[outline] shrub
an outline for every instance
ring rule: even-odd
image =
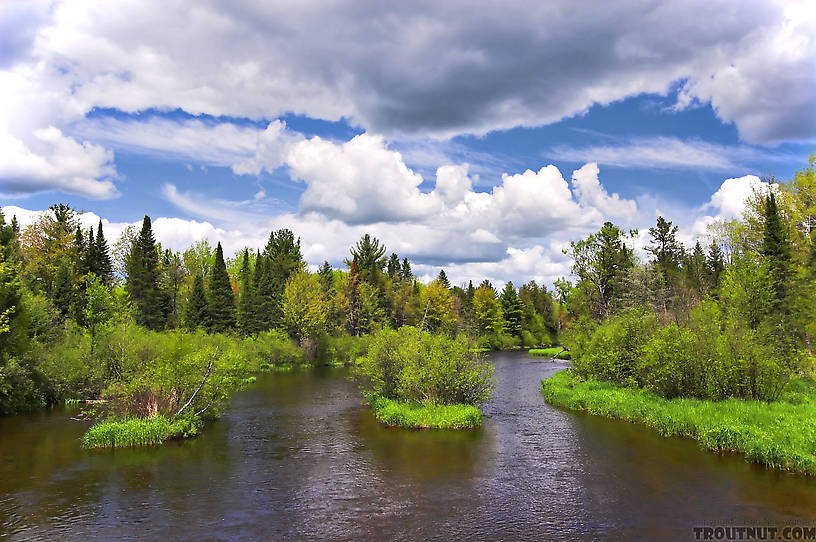
[[[382,329],[371,337],[367,354],[360,358],[355,369],[355,375],[363,391],[367,394],[372,393],[391,399],[429,405],[446,405],[460,403],[475,405],[488,400],[492,391],[492,367],[471,351],[471,346],[465,337],[450,338],[446,336],[430,334],[409,326],[404,326],[398,330]]]

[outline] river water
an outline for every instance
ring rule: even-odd
[[[487,405],[484,428],[474,431],[411,431],[381,427],[364,407],[345,369],[323,369],[261,376],[256,384],[235,396],[221,418],[195,439],[154,448],[88,452],[81,449],[79,440],[87,425],[70,420],[66,410],[0,420],[0,539],[137,539],[141,540],[280,539],[376,540],[479,539],[694,539],[693,527],[708,525],[813,525],[816,518],[816,480],[749,465],[739,457],[701,452],[693,441],[677,438],[665,439],[642,427],[559,410],[546,404],[539,391],[539,380],[564,367],[564,363],[532,358],[523,353],[494,353],[496,388],[493,401]]]

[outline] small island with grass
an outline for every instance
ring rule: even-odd
[[[560,346],[555,347],[539,348],[533,348],[529,350],[529,355],[547,357],[553,359],[570,360],[571,356],[569,350]]]
[[[432,334],[410,326],[404,326],[397,330],[383,329],[371,337],[367,354],[360,358],[354,370],[354,375],[375,417],[385,425],[415,429],[469,429],[481,426],[483,417],[479,406],[491,397],[493,368],[473,352],[467,338]]]

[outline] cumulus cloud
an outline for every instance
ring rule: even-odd
[[[614,193],[610,196],[600,184],[599,175],[599,169],[597,163],[588,163],[572,173],[572,183],[579,201],[586,206],[598,209],[604,216],[612,218],[624,218],[627,222],[634,218],[637,211],[637,204],[631,200],[622,199],[618,194]]]
[[[192,114],[272,118],[288,112],[332,120],[346,117],[374,132],[387,134],[435,134],[439,137],[550,123],[585,111],[594,104],[605,104],[645,92],[666,93],[676,81],[684,81],[683,94],[690,100],[711,102],[723,120],[734,123],[746,139],[757,142],[813,138],[815,44],[812,5],[754,1],[740,3],[697,1],[655,3],[647,8],[639,1],[622,2],[603,16],[586,16],[598,9],[591,3],[473,5],[464,1],[388,4],[298,2],[225,4],[212,1],[197,2],[193,8],[183,3],[153,1],[122,5],[105,2],[57,2],[29,45],[13,49],[22,57],[59,69],[49,83],[72,89],[73,96],[87,107],[110,107],[128,111],[181,108]]]
[[[86,142],[82,143],[64,135],[58,128],[51,126],[33,132],[30,146],[9,134],[0,132],[0,177],[3,181],[0,192],[6,195],[30,194],[58,189],[64,192],[79,195],[93,199],[104,199],[115,197],[118,192],[112,181],[116,176],[112,152],[100,146]]]

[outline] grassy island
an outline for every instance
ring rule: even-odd
[[[359,359],[354,374],[376,418],[386,425],[417,429],[422,428],[455,429],[475,428],[482,424],[482,414],[477,406],[488,400],[492,392],[492,366],[483,361],[477,353],[472,352],[470,342],[464,337],[453,338],[442,334],[432,334],[410,326],[404,326],[398,330],[384,329],[372,335],[367,354]]]
[[[684,436],[697,440],[704,449],[720,452],[737,452],[745,455],[746,459],[776,469],[816,475],[816,393],[816,385],[810,380],[794,380],[779,399],[770,403],[754,400],[727,399],[718,401],[683,398],[666,399],[646,390],[620,387],[609,383],[597,381],[583,381],[570,370],[557,372],[550,378],[542,381],[542,392],[547,401],[556,406],[648,426],[665,436]]]
[[[534,348],[529,350],[530,355],[538,356],[542,356],[552,358],[554,357],[558,359],[567,360],[571,359],[570,352],[560,347],[550,347],[548,348]]]

